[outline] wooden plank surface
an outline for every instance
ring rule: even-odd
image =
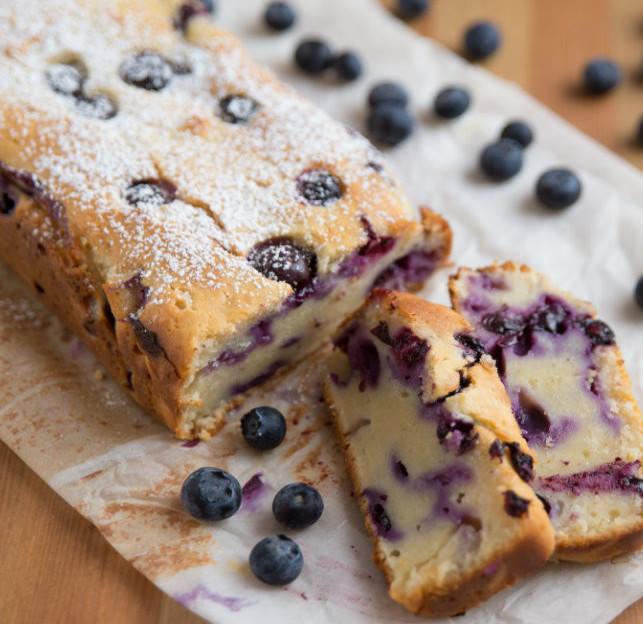
[[[473,19],[491,19],[500,25],[505,35],[505,43],[500,53],[484,65],[491,70],[518,83],[572,123],[637,166],[643,169],[643,150],[631,143],[632,131],[643,112],[643,83],[632,78],[642,60],[643,40],[643,6],[640,0],[440,0],[434,0],[432,11],[414,25],[421,33],[430,35],[455,50],[459,50],[463,27]],[[116,554],[94,528],[47,487],[5,446],[0,444],[0,619],[5,624],[58,623],[192,624],[201,621],[164,595]],[[624,84],[617,92],[599,100],[586,98],[577,92],[578,78],[583,62],[598,54],[610,55],[622,63],[627,77]],[[616,619],[617,624],[643,623],[643,600]]]

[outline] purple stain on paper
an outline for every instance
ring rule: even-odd
[[[223,606],[233,612],[237,612],[256,603],[241,598],[225,596],[210,590],[203,584],[199,584],[190,591],[180,594],[174,594],[174,599],[185,607],[190,608],[193,604],[199,600],[206,600]]]
[[[253,475],[242,487],[242,501],[243,509],[254,513],[259,507],[260,501],[266,493],[267,485],[262,479],[263,473],[260,472]]]

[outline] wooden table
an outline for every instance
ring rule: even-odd
[[[475,19],[486,18],[496,21],[504,31],[505,43],[500,53],[486,64],[489,69],[520,84],[568,120],[636,165],[643,168],[643,149],[634,147],[629,141],[635,123],[643,112],[643,84],[633,82],[631,75],[641,61],[643,42],[643,11],[639,0],[434,0],[432,11],[415,25],[419,31],[435,38],[454,49],[458,49],[464,25]],[[137,623],[188,624],[202,621],[164,595],[112,550],[95,528],[69,507],[4,446],[0,444],[0,621],[7,624],[58,623]],[[625,84],[615,93],[598,100],[581,97],[575,89],[581,67],[589,57],[605,53],[620,61],[628,74]],[[616,619],[617,624],[643,623],[643,600]]]

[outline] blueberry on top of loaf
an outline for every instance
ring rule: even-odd
[[[472,329],[465,320],[449,309],[425,301],[413,295],[376,289],[363,309],[344,330],[329,361],[330,377],[325,388],[355,490],[375,547],[375,559],[387,578],[390,596],[413,612],[442,616],[459,614],[544,564],[554,547],[553,531],[544,508],[528,483],[533,477],[533,461],[511,413],[510,403],[491,359],[467,333]]]
[[[445,221],[427,210],[419,219],[391,175],[370,165],[380,159],[367,141],[336,122],[281,83],[268,71],[254,64],[236,38],[220,30],[199,11],[177,30],[172,24],[177,3],[140,0],[117,4],[104,0],[10,0],[0,6],[0,170],[4,199],[0,219],[0,253],[23,278],[40,283],[46,299],[95,350],[112,373],[130,388],[135,398],[183,437],[210,436],[222,422],[221,410],[239,393],[260,384],[317,349],[359,305],[376,280],[419,285],[448,254],[451,236]],[[100,96],[108,99],[111,107],[87,104]],[[278,239],[281,252],[264,252]],[[52,66],[60,68],[52,84]]]
[[[494,359],[511,400],[515,418],[538,460],[535,490],[547,501],[557,534],[557,555],[561,558],[585,561],[608,558],[637,548],[643,543],[643,472],[641,466],[643,443],[643,424],[613,331],[604,321],[597,319],[592,306],[558,289],[544,276],[526,267],[508,263],[478,270],[462,269],[451,279],[450,290],[454,307],[475,326],[475,335]]]

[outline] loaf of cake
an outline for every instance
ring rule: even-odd
[[[508,263],[478,270],[462,269],[449,281],[453,306],[475,326],[475,336],[493,358],[510,397],[515,418],[538,461],[534,488],[547,506],[556,534],[558,558],[586,562],[618,556],[643,546],[643,423],[613,332],[605,322],[597,319],[592,306],[557,288],[545,277],[527,267]]]
[[[183,438],[212,436],[235,398],[264,383],[319,348],[361,304],[374,284],[417,287],[449,254],[450,232],[445,220],[425,209],[419,218],[371,145],[355,132],[334,121],[254,63],[234,36],[218,30],[197,1],[183,5],[163,0],[4,0],[0,7],[0,254],[97,354],[102,362],[142,405]]]
[[[511,412],[509,400],[491,359],[470,334],[471,326],[452,310],[420,299],[415,295],[375,289],[364,308],[341,333],[329,361],[330,372],[325,392],[346,458],[355,493],[374,543],[374,559],[388,580],[390,596],[412,612],[435,616],[458,615],[546,563],[554,548],[554,534],[545,509],[530,486],[534,468],[532,457]]]

